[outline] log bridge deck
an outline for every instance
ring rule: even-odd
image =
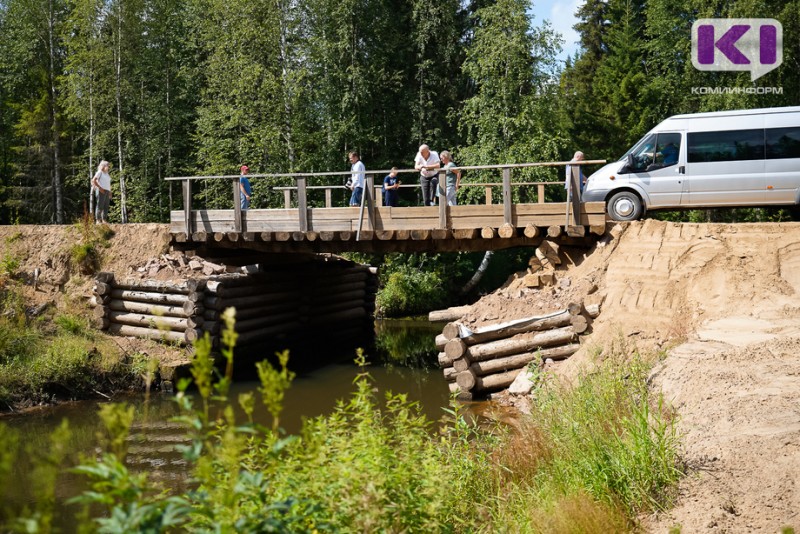
[[[259,209],[241,210],[239,203],[238,176],[176,177],[167,179],[183,181],[183,210],[171,211],[171,232],[173,245],[177,248],[201,250],[221,254],[249,251],[262,253],[377,252],[466,251],[491,250],[519,246],[536,246],[545,236],[567,243],[588,245],[592,240],[588,234],[602,234],[605,230],[605,205],[601,202],[584,203],[571,191],[578,191],[578,166],[573,161],[489,166],[461,167],[462,171],[500,170],[503,182],[473,184],[462,182],[462,187],[481,187],[486,189],[486,204],[449,206],[441,201],[438,206],[416,207],[385,207],[375,200],[381,188],[375,182],[375,176],[383,176],[390,171],[367,171],[365,189],[361,207],[331,207],[331,190],[341,190],[341,185],[307,186],[307,179],[347,175],[351,173],[310,173],[249,175],[250,180],[266,178],[293,178],[296,187],[273,187],[286,195],[286,207],[281,209]],[[564,187],[563,182],[511,182],[512,170],[543,166],[572,165],[572,174],[565,204],[544,202],[544,187]],[[192,182],[203,179],[223,179],[232,182],[233,210],[198,210],[192,208]],[[535,203],[514,203],[513,189],[536,186]],[[308,195],[311,189],[325,189],[325,207],[309,207]],[[492,205],[492,187],[502,188],[502,202]],[[290,207],[292,192],[296,193],[296,207]],[[586,165],[601,164],[605,161],[584,161]],[[440,183],[444,183],[444,173],[440,170]],[[414,169],[398,171],[417,174]]]

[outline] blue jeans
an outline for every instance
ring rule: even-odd
[[[354,187],[350,200],[350,206],[360,206],[362,199],[363,191],[363,187]]]

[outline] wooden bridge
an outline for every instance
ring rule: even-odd
[[[175,177],[166,180],[182,181],[183,210],[171,211],[171,233],[175,248],[192,249],[214,256],[237,256],[248,251],[256,253],[298,253],[462,251],[490,250],[519,246],[537,246],[545,236],[567,244],[589,244],[589,233],[602,234],[605,230],[605,207],[602,202],[584,203],[572,191],[578,191],[578,165],[605,164],[605,160],[577,162],[556,162],[460,167],[462,171],[487,171],[501,174],[501,182],[471,183],[462,182],[461,187],[479,187],[485,190],[485,204],[447,206],[440,187],[439,206],[385,207],[379,201],[382,182],[376,185],[375,176],[385,176],[390,171],[367,171],[361,207],[333,207],[333,191],[342,189],[341,185],[309,185],[310,180],[322,181],[352,174],[344,172],[247,175],[252,182],[263,179],[293,179],[296,185],[271,187],[284,193],[284,208],[241,210],[239,199],[239,175]],[[513,182],[511,173],[534,167],[561,167],[571,164],[572,175],[566,203],[545,203],[545,189],[550,187],[564,188],[564,182]],[[193,183],[200,180],[229,180],[232,185],[232,209],[195,209],[193,202]],[[515,188],[521,189],[533,202],[521,203],[513,201]],[[321,204],[320,199],[309,197],[324,191],[324,207],[312,207],[312,203]],[[417,183],[419,170],[407,169],[398,173],[413,175],[413,181]],[[501,203],[493,203],[493,191],[502,191]],[[439,184],[446,183],[443,169],[439,177]],[[405,188],[418,188],[419,184],[401,186]]]

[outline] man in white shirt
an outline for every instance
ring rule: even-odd
[[[441,164],[438,153],[429,149],[428,145],[424,144],[419,147],[419,151],[415,158],[415,169],[420,171],[420,182],[422,190],[423,202],[426,207],[434,204],[438,181],[438,170]]]
[[[349,206],[354,207],[360,206],[362,199],[365,182],[365,167],[357,152],[354,151],[349,153],[349,159],[352,165],[351,168],[352,173],[351,178],[351,185],[352,193]]]

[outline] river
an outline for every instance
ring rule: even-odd
[[[367,354],[370,365],[362,369],[353,364],[349,355],[336,355],[331,360],[337,362],[298,375],[286,395],[280,426],[289,434],[298,433],[303,419],[330,413],[338,400],[348,397],[353,391],[353,381],[360,372],[369,372],[380,397],[386,391],[407,394],[410,400],[417,401],[428,418],[435,421],[444,415],[443,408],[449,405],[449,391],[440,370],[436,366],[434,339],[442,327],[422,320],[384,320],[375,322],[376,342],[375,354]],[[183,428],[170,420],[179,412],[171,394],[155,393],[147,397],[143,393],[113,400],[132,404],[136,414],[129,441],[127,464],[133,471],[146,471],[152,479],[161,481],[170,487],[183,490],[187,476],[187,467],[181,455],[175,451],[175,446],[187,442]],[[47,450],[49,434],[64,420],[68,421],[71,432],[68,465],[76,465],[81,456],[94,456],[97,452],[97,436],[102,428],[97,412],[100,401],[79,401],[3,417],[0,421],[19,432],[26,447],[35,450]],[[30,456],[23,453],[15,465],[14,484],[4,488],[3,502],[16,510],[35,502],[36,492],[29,478],[32,467]],[[64,470],[58,478],[56,487],[57,521],[70,530],[58,517],[72,516],[64,507],[64,501],[85,489],[84,479]],[[253,391],[259,384],[254,380],[240,381],[234,384],[229,398],[235,399],[240,392]],[[272,424],[261,404],[257,403],[255,419],[266,426]]]

